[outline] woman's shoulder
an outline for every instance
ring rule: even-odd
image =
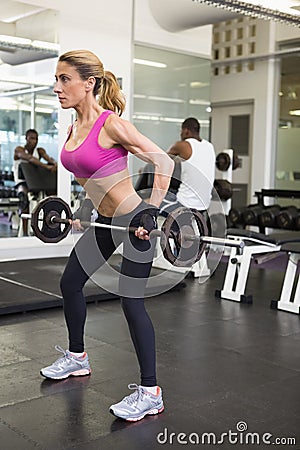
[[[122,118],[116,113],[112,111],[106,111],[107,113],[105,117],[104,126],[106,129],[108,128],[112,130],[127,128],[130,123],[126,120]]]

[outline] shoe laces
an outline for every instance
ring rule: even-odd
[[[70,363],[72,359],[70,354],[61,347],[58,345],[56,345],[55,348],[58,351],[62,353],[63,353],[64,356],[59,358],[55,361],[53,365],[58,366],[65,362]]]
[[[131,405],[135,403],[139,400],[139,398],[143,396],[144,392],[142,388],[136,384],[134,383],[128,385],[128,388],[136,391],[125,397],[124,400],[128,405]]]

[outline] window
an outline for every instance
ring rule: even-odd
[[[237,31],[237,39],[243,39],[244,33],[244,32],[243,28],[238,28]]]
[[[237,73],[241,73],[243,69],[243,67],[241,63],[240,63],[236,65],[236,71]]]
[[[250,44],[249,42],[249,52],[250,54],[254,54],[255,52],[255,42],[251,42]]]
[[[245,156],[249,155],[249,139],[250,119],[250,115],[238,115],[236,116],[231,116],[231,130],[230,147],[237,151],[239,155]]]
[[[299,159],[300,119],[300,61],[299,52],[292,55],[287,55],[282,57],[280,71],[281,75],[279,92],[277,98],[279,102],[278,132],[277,139],[276,163],[275,176],[275,188],[280,189],[288,189],[298,191],[300,190],[300,183],[299,174],[300,170]],[[296,41],[280,48],[284,50],[299,47],[300,43]],[[300,207],[299,200],[298,207]]]
[[[220,41],[220,34],[219,32],[215,32],[214,34],[213,41],[214,39],[214,44],[218,44]]]
[[[0,141],[1,149],[0,170],[11,172],[13,167],[13,162],[14,150],[17,145],[24,145],[25,141],[25,133],[27,129],[32,128],[32,123],[35,123],[34,128],[39,132],[39,146],[45,147],[48,154],[57,160],[58,147],[57,142],[57,136],[58,132],[57,125],[57,106],[56,97],[52,92],[52,88],[44,91],[34,93],[24,94],[19,93],[2,98],[0,108]]]
[[[211,61],[207,59],[189,55],[136,45],[134,55],[135,59],[144,60],[153,65],[134,64],[134,85],[133,122],[138,129],[166,151],[176,140],[180,139],[181,124],[185,118],[192,116],[200,121],[202,137],[208,139],[209,135]],[[155,63],[161,63],[162,67],[154,67]]]
[[[251,25],[250,28],[250,35],[251,37],[255,37],[256,35],[256,25]]]
[[[231,48],[229,47],[225,47],[225,57],[228,58],[231,56]]]
[[[236,48],[237,56],[242,56],[243,54],[243,45],[241,44],[237,45]]]
[[[231,40],[231,36],[232,34],[231,30],[226,30],[225,34],[225,38],[226,42],[227,42]]]

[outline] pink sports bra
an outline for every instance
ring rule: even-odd
[[[87,137],[85,139],[78,147],[73,150],[67,150],[65,146],[72,132],[72,126],[69,132],[67,139],[62,149],[60,158],[63,165],[66,169],[74,174],[76,178],[102,178],[124,170],[127,167],[128,151],[124,148],[120,146],[110,149],[106,149],[100,146],[98,142],[98,138],[100,131],[109,115],[114,113],[111,111],[105,110],[95,122]]]

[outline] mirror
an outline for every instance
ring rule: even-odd
[[[0,13],[0,238],[23,236],[22,221],[19,216],[20,206],[14,175],[14,151],[17,146],[25,147],[26,141],[25,134],[28,129],[35,129],[38,133],[38,142],[36,146],[44,148],[47,154],[57,162],[58,156],[58,103],[52,91],[56,61],[59,50],[57,40],[58,18],[57,11],[18,2],[12,0],[8,0]],[[30,199],[30,209],[34,206],[34,195]],[[38,197],[44,196],[42,191]],[[40,160],[45,163],[48,161]]]
[[[275,188],[297,191],[300,190],[299,144],[300,136],[300,54],[297,50],[299,48],[299,41],[286,46],[281,49],[288,50],[292,53],[281,58],[281,75],[279,96],[280,101],[276,161],[275,184]],[[300,207],[299,199],[296,203],[297,207]]]

